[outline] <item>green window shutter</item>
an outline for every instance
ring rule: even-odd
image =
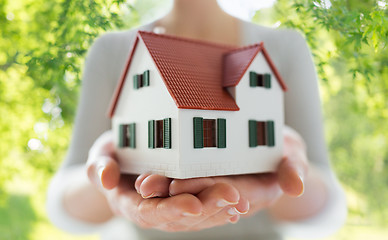
[[[267,73],[268,74],[264,74],[264,84],[265,88],[271,88],[271,75]]]
[[[169,149],[171,149],[171,118],[165,118],[163,121],[163,133],[164,137],[163,138],[163,142],[164,148]]]
[[[119,139],[118,144],[119,148],[123,148],[124,146],[125,139],[124,138],[126,137],[125,134],[126,131],[125,130],[126,125],[120,124],[119,127],[119,137],[118,141]]]
[[[149,120],[148,123],[148,147],[151,148],[155,148],[155,120]]]
[[[221,118],[217,119],[217,147],[220,148],[226,148],[226,119],[219,119]]]
[[[258,80],[257,73],[252,71],[251,71],[249,76],[250,78],[250,87],[256,87],[258,84],[257,78]]]
[[[271,147],[275,146],[275,142],[274,125],[274,121],[268,121],[266,122],[267,138],[267,146]]]
[[[249,120],[249,147],[256,147],[257,145],[257,122],[254,120]]]
[[[143,85],[145,86],[149,86],[150,82],[150,72],[151,71],[147,70],[143,73]]]
[[[129,132],[130,140],[129,147],[132,148],[136,148],[136,125],[137,124],[133,123],[129,125]]]
[[[194,139],[194,148],[203,148],[204,144],[203,143],[203,118],[198,117],[194,117],[193,119],[193,123]]]
[[[133,77],[133,83],[134,89],[139,89],[139,75],[135,74]]]

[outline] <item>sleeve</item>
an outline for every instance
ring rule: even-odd
[[[307,147],[307,153],[310,163],[322,177],[327,188],[328,194],[328,200],[324,208],[315,217],[298,222],[284,222],[279,224],[279,228],[289,237],[304,237],[308,238],[313,237],[323,237],[333,233],[342,226],[346,218],[347,212],[345,195],[336,177],[331,169],[329,161],[324,137],[323,124],[319,94],[317,77],[312,57],[305,40],[298,32],[286,30],[288,31],[282,31],[280,39],[287,42],[285,49],[281,49],[288,55],[280,63],[281,68],[280,71],[285,78],[289,89],[285,94],[285,124],[296,130],[302,136],[306,143]]]
[[[115,87],[125,63],[125,59],[128,55],[130,43],[134,36],[134,32],[123,32],[121,33],[112,33],[106,34],[98,38],[93,44],[89,50],[86,59],[82,84],[82,89],[74,125],[73,130],[73,134],[67,154],[63,164],[52,180],[47,192],[47,209],[50,220],[58,227],[66,231],[74,233],[91,233],[102,227],[102,225],[90,224],[83,222],[72,217],[66,212],[63,206],[63,200],[66,190],[83,182],[88,182],[85,166],[88,156],[89,149],[97,138],[104,132],[110,129],[110,120],[107,116],[107,110]]]

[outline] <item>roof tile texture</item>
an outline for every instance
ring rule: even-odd
[[[223,58],[224,54],[235,48],[222,45],[211,44],[199,41],[195,41],[161,35],[145,32],[140,32],[141,37],[159,70],[168,90],[175,101],[178,108],[194,109],[223,110],[235,111],[239,109],[234,99],[222,86]]]

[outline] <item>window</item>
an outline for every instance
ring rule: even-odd
[[[163,148],[170,149],[171,147],[171,118],[166,118],[162,120],[152,120],[148,121],[148,144],[149,148]]]
[[[216,120],[214,119],[203,119],[203,139],[204,147],[216,147],[216,128],[215,130],[216,124]]]
[[[130,123],[132,124],[123,124],[119,125],[119,147],[122,148],[128,147],[131,148],[136,148],[136,127],[135,123]]]
[[[156,148],[162,148],[163,146],[163,120],[156,120],[155,123],[156,124],[155,131],[156,138],[155,139],[155,144]]]
[[[260,87],[271,88],[271,75],[267,73],[263,74],[259,74],[255,72],[251,71],[250,74],[250,86],[253,87]]]
[[[149,86],[150,84],[150,72],[151,71],[147,70],[142,74],[135,74],[133,77],[133,79],[134,89],[138,89],[145,86]]]
[[[194,117],[193,120],[194,142],[194,148],[215,147],[222,148],[226,148],[226,119],[204,119],[200,117]]]
[[[274,124],[274,122],[272,121],[263,121],[249,120],[249,145],[250,147],[263,146],[267,146],[271,147],[275,146]]]

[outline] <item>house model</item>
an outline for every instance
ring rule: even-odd
[[[200,41],[139,31],[123,73],[113,97],[109,112],[111,118],[118,159],[122,172],[140,174],[146,172],[164,175],[173,178],[187,178],[252,173],[274,171],[282,157],[283,138],[282,133],[284,119],[283,96],[286,86],[262,43],[239,48]]]

